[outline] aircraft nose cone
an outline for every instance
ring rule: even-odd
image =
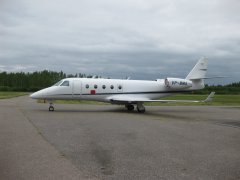
[[[35,97],[35,93],[32,93],[30,96],[30,98],[34,99]]]
[[[35,99],[41,98],[40,97],[41,93],[40,92],[36,92],[32,94],[31,93],[30,98]]]

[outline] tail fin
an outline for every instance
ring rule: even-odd
[[[205,87],[204,82],[205,77],[206,79],[206,75],[208,64],[208,59],[204,57],[202,58],[201,58],[190,72],[187,76],[186,78],[187,80],[191,80],[193,84],[192,88],[190,89],[194,90],[203,89]]]
[[[194,80],[203,79],[206,77],[207,68],[208,64],[208,59],[204,57],[200,59],[191,71],[187,76],[186,79],[190,80]]]

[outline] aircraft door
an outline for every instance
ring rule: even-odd
[[[82,84],[81,80],[73,80],[73,87],[72,92],[73,98],[76,97],[74,98],[79,97],[80,97],[82,93]]]

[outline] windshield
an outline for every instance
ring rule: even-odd
[[[69,81],[65,81],[59,86],[69,86]]]
[[[64,81],[62,80],[53,85],[54,86],[58,86]]]

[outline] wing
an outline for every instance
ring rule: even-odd
[[[147,102],[160,102],[164,103],[171,102],[193,103],[206,102],[210,102],[212,101],[215,94],[215,92],[211,92],[208,97],[204,100],[198,101],[200,100],[152,100],[147,98],[141,97],[132,97],[128,95],[129,96],[124,95],[126,96],[113,96],[110,98],[109,99],[112,103],[121,104],[136,104],[140,102],[140,103]]]

